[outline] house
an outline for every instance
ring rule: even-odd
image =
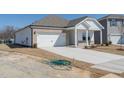
[[[97,41],[94,34],[98,31],[99,33],[100,31],[100,42],[102,45],[102,29],[104,29],[104,27],[94,18],[86,16],[71,20],[68,20],[56,15],[48,15],[42,19],[35,22],[30,25],[27,26],[23,28],[18,30],[15,34],[15,44],[18,44],[32,47],[37,46],[38,48],[43,47],[50,47],[63,46],[74,45],[76,47],[80,45],[88,46],[92,44],[95,44],[95,41]]]
[[[112,15],[108,15],[99,19],[98,21],[104,26],[103,33],[104,38],[103,39],[103,43],[112,42],[112,44],[116,44],[114,45],[120,44],[124,44],[124,16],[123,15],[111,14]],[[99,37],[98,34],[97,37]]]

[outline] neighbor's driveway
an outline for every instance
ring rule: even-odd
[[[70,58],[73,58],[80,61],[83,61],[94,64],[98,64],[105,63],[105,62],[117,60],[122,59],[124,60],[124,56],[116,55],[117,54],[112,54],[101,52],[96,51],[92,50],[77,48],[63,47],[53,47],[49,48],[41,48],[46,50],[60,55]]]

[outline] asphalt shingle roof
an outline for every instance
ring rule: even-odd
[[[111,18],[122,19],[124,19],[124,15],[115,14],[111,14],[106,16],[105,16],[99,19],[100,20]]]
[[[89,16],[83,16],[85,17],[81,17],[76,19],[70,20],[67,26],[74,26],[85,19],[86,18]]]
[[[86,18],[88,17],[86,16],[71,20],[68,20],[56,15],[49,15],[45,17],[44,18],[33,23],[31,25],[43,26],[54,27],[70,27],[74,26],[85,19]]]
[[[70,21],[68,20],[56,15],[49,15],[45,17],[44,18],[33,23],[32,25],[37,25],[44,26],[57,27],[63,27],[67,26],[68,22]]]

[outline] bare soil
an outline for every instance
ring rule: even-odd
[[[1,66],[0,67],[0,75],[0,77],[59,77],[63,78],[62,77],[66,78],[67,77],[71,78],[71,77],[75,78],[87,77],[100,77],[109,73],[110,72],[96,70],[89,68],[94,64],[91,64],[84,62],[72,59],[67,58],[50,52],[40,49],[34,48],[24,47],[16,45],[10,45],[0,44],[0,59],[2,60],[6,60],[6,62],[5,62],[8,68],[7,69],[9,70],[7,70]],[[55,69],[51,67],[47,64],[44,64],[45,60],[52,60],[55,59],[63,59],[71,61],[73,66],[72,68],[73,69],[68,71],[66,70],[64,71]],[[8,67],[8,63],[11,63],[12,66],[13,63],[17,63],[14,68],[12,67]],[[37,58],[40,58],[40,60],[37,60]],[[21,74],[20,75],[18,71],[20,71]],[[7,55],[2,55],[5,54],[6,54],[7,52]],[[1,69],[2,67],[4,69],[2,70]],[[10,69],[14,69],[14,71],[12,70]],[[19,69],[16,68],[20,67],[19,68]],[[1,71],[5,71],[3,72],[1,72]],[[5,58],[7,57],[8,59]],[[33,56],[33,60],[32,58]],[[18,62],[17,60],[18,58]],[[0,62],[1,64],[1,60]],[[3,61],[2,63],[4,63]],[[18,64],[20,65],[17,65]],[[16,73],[13,73],[14,72]]]
[[[13,52],[0,51],[0,77],[3,78],[75,78],[90,77],[90,73],[91,74],[89,71],[83,70],[75,67],[71,67],[73,68],[69,70],[58,70],[53,68],[49,65],[44,62],[46,62],[49,60],[42,58],[34,56],[24,54]]]
[[[102,46],[94,48],[93,49],[93,50],[97,50],[98,51],[110,53],[114,54],[123,55],[124,57],[124,46],[120,47],[121,46],[112,45],[108,45],[110,46]]]

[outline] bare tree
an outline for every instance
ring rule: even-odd
[[[2,40],[6,40],[13,39],[14,38],[14,34],[16,30],[16,28],[12,26],[5,26],[2,30],[1,28],[0,35],[0,39]]]

